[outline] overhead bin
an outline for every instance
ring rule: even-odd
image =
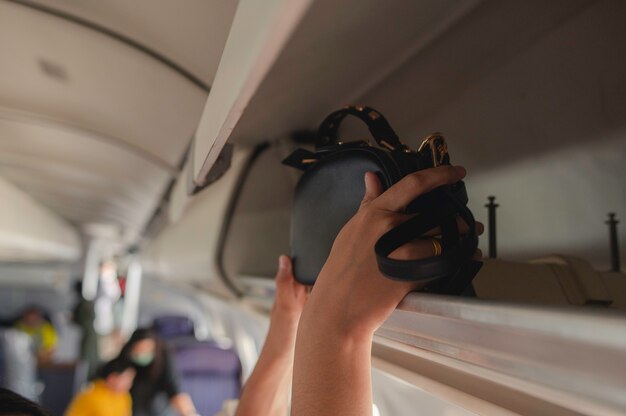
[[[60,217],[5,180],[0,177],[0,200],[2,200],[2,208],[0,212],[0,261],[77,261],[81,254],[81,243],[78,231],[72,226]]]
[[[196,184],[202,185],[205,177],[226,142],[250,144],[316,125],[329,110],[358,98],[478,4],[480,0],[462,2],[433,0],[414,2],[381,2],[373,0],[352,0],[339,3],[331,0],[275,0],[263,2],[241,0],[196,135],[193,159],[193,171]]]
[[[556,252],[589,259],[595,268],[605,267],[607,253],[604,220],[608,211],[623,217],[623,188],[626,120],[622,115],[625,104],[623,40],[626,34],[621,18],[626,10],[626,3],[618,1],[558,0],[550,2],[506,2],[493,0],[396,2],[315,0],[283,3],[283,8],[258,14],[259,21],[248,26],[244,17],[254,13],[254,2],[241,2],[195,137],[191,169],[194,182],[200,185],[226,142],[242,147],[282,137],[303,129],[315,129],[327,113],[348,103],[364,103],[382,111],[408,146],[415,147],[424,135],[441,130],[448,140],[453,163],[463,164],[468,170],[469,205],[479,221],[486,222],[486,196],[496,195],[501,206],[498,216],[502,235],[500,255],[513,260],[525,260]]]

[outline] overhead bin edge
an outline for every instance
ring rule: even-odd
[[[194,182],[200,186],[204,184],[204,180],[254,93],[278,56],[293,31],[313,0],[270,0],[262,2],[251,0],[241,0],[238,6],[228,39],[219,65],[211,92],[208,98],[197,130],[193,153],[193,166]]]

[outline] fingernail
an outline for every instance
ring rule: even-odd
[[[278,265],[280,269],[285,269],[287,266],[287,257],[284,255],[280,255],[278,261]]]

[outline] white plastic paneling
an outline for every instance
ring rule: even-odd
[[[44,261],[49,260],[74,261],[78,259],[81,253],[81,244],[77,230],[53,212],[13,185],[0,178],[0,199],[2,203],[2,209],[0,209],[0,260]]]
[[[450,387],[520,414],[568,415],[573,414],[622,415],[626,407],[626,384],[623,375],[626,370],[626,321],[623,314],[597,308],[552,308],[505,304],[466,298],[454,298],[432,295],[410,294],[377,332],[372,354],[409,371],[445,384]],[[451,395],[450,400],[458,400],[464,397]]]
[[[193,167],[194,178],[198,184],[202,185],[205,177],[215,161],[252,97],[267,74],[290,35],[313,0],[268,0],[261,2],[254,0],[241,0],[239,4],[214,82],[211,93],[207,100],[194,142]]]
[[[132,244],[151,216],[195,131],[207,93],[179,73],[150,56],[112,37],[64,19],[13,2],[0,2],[0,55],[4,56],[0,70],[0,174],[65,218],[77,224],[96,222],[118,226]],[[74,5],[76,9],[106,9],[106,21],[119,5],[81,2]],[[188,45],[185,54],[203,53]],[[137,28],[148,39],[151,28]],[[151,20],[158,11],[152,10],[147,13]],[[123,22],[132,17],[121,12]],[[138,6],[128,4],[130,10]],[[150,41],[158,44],[160,38]]]
[[[158,52],[184,68],[209,85],[212,83],[237,5],[237,0],[186,0],[182,3],[165,0],[109,0],[105,1],[93,0],[74,1],[70,0],[37,0],[31,2],[61,11],[99,25],[130,38]]]
[[[250,153],[247,149],[235,149],[230,169],[217,181],[193,197],[185,209],[184,214],[180,220],[163,229],[149,245],[142,250],[141,261],[147,274],[154,274],[164,279],[179,280],[210,285],[212,289],[227,295],[231,295],[220,280],[218,267],[216,261],[219,240],[225,216],[231,200],[235,184]]]

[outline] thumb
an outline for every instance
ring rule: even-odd
[[[276,280],[289,280],[291,277],[292,271],[292,266],[291,259],[285,255],[280,255],[278,261],[278,270],[276,276]]]
[[[361,203],[361,207],[362,206],[369,203],[382,194],[383,190],[382,186],[378,177],[375,173],[371,172],[366,172],[364,179],[365,183],[365,193]]]

